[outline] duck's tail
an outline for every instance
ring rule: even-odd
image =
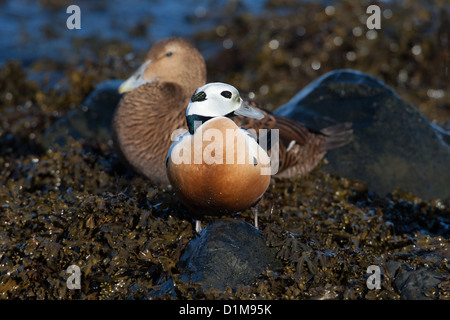
[[[321,147],[321,151],[325,151],[337,148],[345,145],[350,142],[350,140],[353,134],[352,123],[350,122],[341,123],[336,125],[330,126],[320,130],[320,133],[326,136],[325,142],[323,146]]]

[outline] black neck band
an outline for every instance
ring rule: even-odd
[[[198,126],[211,119],[215,117],[205,116],[204,116],[193,114],[194,115],[190,115],[186,116],[186,120],[187,124],[190,134],[194,134],[194,133]],[[231,118],[235,116],[234,111],[224,115],[224,117]]]

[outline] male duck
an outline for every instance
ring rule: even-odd
[[[135,170],[157,183],[169,184],[164,164],[166,153],[173,141],[172,134],[177,128],[185,128],[185,109],[194,91],[206,83],[206,66],[202,55],[186,40],[176,37],[171,37],[155,43],[142,66],[119,88],[121,93],[127,92],[122,98],[115,113],[112,125],[113,138],[118,153],[124,161]],[[328,150],[347,144],[352,133],[351,124],[347,123],[335,125],[318,131],[314,131],[295,121],[271,113],[258,107],[254,101],[245,101],[264,115],[263,120],[239,116],[234,117],[234,122],[241,127],[258,130],[262,128],[271,129],[279,129],[279,169],[276,176],[289,177],[301,176],[312,170],[322,159]]]
[[[228,214],[241,211],[253,206],[260,200],[270,183],[270,158],[264,149],[260,147],[254,137],[246,130],[238,127],[232,120],[235,116],[242,116],[260,120],[264,117],[262,113],[245,104],[241,98],[237,89],[230,85],[222,83],[210,83],[197,89],[189,102],[186,112],[186,119],[189,131],[179,136],[170,148],[166,160],[166,170],[168,178],[179,200],[197,216],[208,215]],[[255,212],[255,225],[257,228],[257,212]],[[199,230],[198,220],[195,228]]]

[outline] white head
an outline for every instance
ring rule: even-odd
[[[215,117],[233,115],[240,115],[261,120],[264,116],[262,113],[252,108],[243,102],[237,89],[230,85],[223,83],[216,82],[207,84],[197,89],[193,95],[188,105],[186,112],[186,116]]]

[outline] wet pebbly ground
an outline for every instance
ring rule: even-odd
[[[28,80],[29,71],[18,62],[9,62],[0,69],[0,299],[371,299],[450,299],[450,201],[442,199],[424,200],[395,188],[388,194],[375,194],[365,182],[327,173],[320,166],[304,178],[295,180],[279,179],[273,181],[260,204],[260,232],[250,229],[254,217],[249,210],[233,217],[207,218],[202,222],[205,230],[217,230],[217,221],[242,221],[242,232],[249,232],[248,252],[266,247],[265,258],[253,258],[265,264],[262,272],[238,284],[219,289],[185,276],[195,272],[184,256],[192,240],[199,237],[193,229],[192,219],[176,199],[170,189],[157,186],[122,167],[107,143],[70,141],[66,146],[47,150],[40,145],[45,131],[80,104],[102,80],[126,77],[133,68],[121,55],[112,53],[106,59],[79,62],[75,65],[37,61],[31,68],[57,69],[65,75],[63,82],[50,86]],[[255,17],[237,14],[229,24],[224,23],[210,33],[196,35],[197,42],[221,44],[229,38],[233,45],[208,59],[209,77],[240,86],[272,109],[287,101],[302,88],[327,71],[345,67],[364,71],[379,77],[433,121],[448,129],[449,96],[438,94],[448,88],[443,66],[448,45],[448,17],[439,5],[427,11],[411,3],[401,11],[402,19],[383,19],[389,27],[379,32],[377,46],[361,34],[355,42],[356,23],[340,14],[341,6],[325,12],[323,7],[312,4],[284,17]],[[81,290],[67,289],[66,268],[75,264],[81,269]],[[369,290],[367,268],[372,265],[379,266],[381,271],[381,289]],[[314,59],[321,65],[317,71],[312,68]],[[347,13],[359,7],[348,4]],[[411,22],[409,30],[400,25]],[[393,16],[401,13],[392,8]],[[432,34],[426,36],[423,29]]]

